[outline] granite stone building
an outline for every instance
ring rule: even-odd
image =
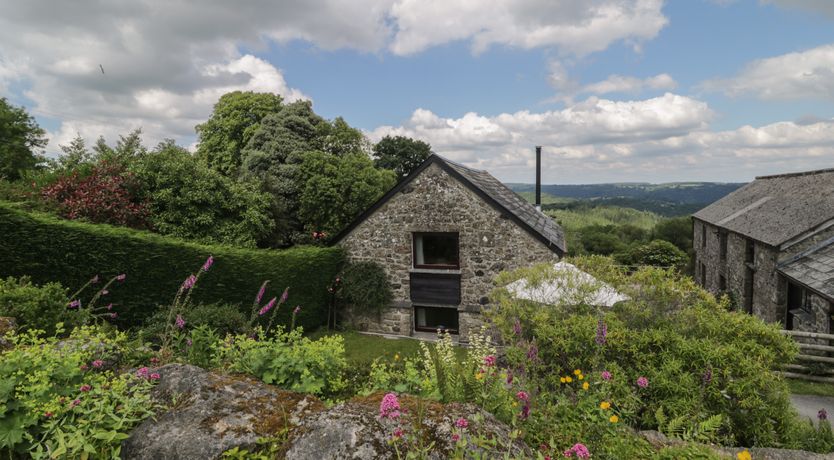
[[[344,248],[348,261],[375,261],[385,269],[394,295],[394,303],[379,316],[350,315],[349,319],[359,330],[400,335],[413,335],[422,331],[432,333],[441,328],[458,335],[465,342],[470,331],[482,325],[481,308],[488,303],[494,277],[500,272],[538,263],[558,261],[567,250],[562,228],[488,173],[463,166],[434,154],[361,215],[335,238],[335,242]]]
[[[740,308],[769,322],[781,323],[785,329],[831,333],[834,302],[834,169],[805,172],[761,177],[694,214],[695,278],[702,286],[715,293],[728,293]]]

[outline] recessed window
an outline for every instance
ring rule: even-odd
[[[727,256],[728,244],[728,237],[727,232],[721,231],[719,234],[720,243],[720,247],[719,251],[721,260],[726,260]]]
[[[811,311],[809,299],[808,291],[802,286],[788,281],[787,297],[788,303],[788,310],[798,310]]]
[[[433,332],[440,329],[450,333],[458,333],[459,326],[458,311],[456,308],[433,307],[427,307],[415,306],[415,329],[419,331],[424,331]]]
[[[701,244],[704,249],[707,245],[707,228],[705,223],[701,223]]]
[[[754,263],[755,257],[755,245],[753,240],[747,237],[745,248],[745,262],[750,264]]]
[[[413,259],[415,268],[430,268],[453,269],[459,268],[459,237],[458,233],[413,233]]]
[[[727,290],[727,281],[725,276],[720,274],[719,279],[719,291],[724,294]]]

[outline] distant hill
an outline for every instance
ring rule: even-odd
[[[661,184],[639,183],[623,183],[572,185],[542,185],[543,209],[574,209],[580,207],[617,206],[652,212],[666,217],[688,215],[723,197],[744,185],[743,183],[724,183],[695,182],[691,183],[671,183]],[[512,183],[507,185],[530,202],[534,200],[535,184],[526,184]]]

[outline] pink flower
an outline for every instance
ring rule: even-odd
[[[528,401],[529,401],[529,394],[523,391],[519,391],[516,395],[516,396],[519,400],[527,402]]]
[[[117,276],[116,275],[116,280],[122,282],[126,279],[126,275],[125,274],[121,274]]]
[[[81,301],[79,300],[74,300],[70,302],[68,306],[71,309],[80,308],[81,306]]]
[[[188,290],[192,288],[196,283],[196,278],[192,273],[182,284],[181,289],[184,290]]]
[[[210,255],[206,260],[202,267],[202,271],[206,272],[210,269],[214,262],[213,256]]]
[[[112,310],[113,304],[114,303],[112,303],[108,304],[105,308],[109,311]]]
[[[301,307],[300,306],[296,306],[293,311],[293,314],[296,315],[301,311]]]
[[[182,316],[178,314],[176,317],[175,322],[175,326],[181,330],[185,327],[186,323]]]
[[[116,312],[112,312],[111,314],[110,312],[110,318],[112,319],[116,319],[118,315]]]
[[[286,288],[284,292],[282,293],[280,301],[282,303],[286,302],[286,301],[288,298],[288,292],[289,288]]]
[[[276,298],[274,296],[265,306],[261,308],[258,314],[261,316],[265,315],[267,313],[275,306],[276,302]]]
[[[99,282],[99,276],[97,275],[95,275],[90,281],[91,284],[95,284]]]
[[[48,411],[47,410],[44,414],[44,417],[49,418],[51,418],[54,414],[52,412]]]
[[[91,390],[91,386],[87,384],[85,384],[81,386],[80,389],[81,392],[88,392]]]
[[[149,361],[153,364],[155,364],[159,363],[159,359],[156,357],[151,357]]]
[[[506,384],[511,385],[513,382],[514,377],[511,371],[508,371],[507,374]]]
[[[562,454],[566,457],[571,457],[575,453],[578,458],[590,458],[590,453],[586,446],[580,443],[576,443],[575,445],[570,448],[565,450]]]
[[[462,418],[457,419],[454,425],[458,428],[467,428],[469,424],[468,425],[468,421],[466,418],[460,417]]]
[[[192,340],[191,338],[187,338],[186,341],[186,343],[188,347],[192,346]]]
[[[646,388],[649,386],[649,382],[647,378],[643,376],[642,376],[637,379],[636,383],[638,387],[642,388]]]
[[[150,380],[159,380],[161,377],[159,373],[151,373],[149,376]]]
[[[268,281],[265,281],[261,286],[258,293],[256,297],[255,304],[259,305],[265,293],[265,290],[268,283]]]
[[[100,295],[104,296],[105,295],[109,294],[109,291],[105,289],[104,289],[100,291]]]
[[[460,440],[460,436],[456,433],[451,435],[451,440],[454,442],[458,442]]]
[[[403,430],[399,427],[394,430],[393,435],[396,438],[401,438],[404,434]]]
[[[496,357],[493,355],[489,355],[484,358],[484,365],[489,366],[494,366],[496,361]]]
[[[100,368],[103,366],[104,362],[101,360],[95,360],[92,362],[92,366],[95,368]]]
[[[522,408],[521,412],[520,412],[519,416],[522,420],[526,420],[529,416],[530,411],[530,407],[529,404],[525,404]]]
[[[401,408],[397,396],[393,393],[388,393],[382,398],[380,405],[380,418],[397,418],[400,416],[400,412]]]
[[[74,407],[80,404],[81,403],[80,399],[76,399],[71,402],[71,407]]]
[[[142,367],[137,370],[135,374],[137,377],[144,378],[148,378],[149,374],[149,368],[147,367]]]
[[[599,319],[598,322],[596,336],[595,340],[597,344],[602,345],[606,344],[607,327],[605,323],[602,319]]]
[[[612,376],[612,375],[609,371],[605,370],[601,372],[601,377],[602,379],[607,381],[611,380]]]
[[[83,365],[82,363],[79,367],[80,370],[84,371],[88,370],[89,367],[88,366],[85,362]]]

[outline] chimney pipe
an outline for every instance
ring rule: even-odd
[[[535,146],[536,154],[536,175],[535,198],[535,206],[537,210],[541,212],[541,150],[542,146]]]

